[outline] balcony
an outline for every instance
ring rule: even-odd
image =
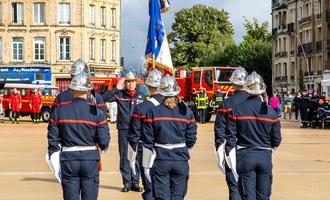
[[[287,25],[286,24],[282,24],[281,27],[282,29],[286,29],[287,27]]]
[[[307,16],[309,17],[305,17],[300,20],[299,19],[299,24],[304,24],[302,23],[310,22],[312,18],[312,16]]]
[[[289,33],[293,33],[294,31],[294,23],[289,23],[287,27],[287,32]]]
[[[280,81],[281,79],[281,77],[275,77],[275,81]]]
[[[308,71],[304,73],[304,76],[313,76],[314,74],[314,72],[312,71],[308,72]]]
[[[280,52],[279,52],[275,54],[275,58],[288,57],[288,52],[286,51],[282,51]]]
[[[320,53],[318,52],[322,52],[322,48],[323,46],[322,41],[316,41],[316,50],[315,48],[316,52]]]
[[[290,53],[290,55],[294,55],[295,54],[295,50],[291,50]]]
[[[277,28],[273,28],[272,31],[272,35],[275,36],[277,35],[277,31],[278,29]]]
[[[316,14],[316,19],[321,19],[322,17],[322,13],[318,13],[320,14]]]

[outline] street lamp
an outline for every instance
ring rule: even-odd
[[[303,53],[306,64],[308,75],[308,80],[310,84],[308,84],[308,90],[312,89],[310,87],[311,82],[310,71],[309,65],[307,60],[307,56],[306,55],[305,50],[300,39],[296,33],[296,37],[298,41],[300,46],[301,46]]]

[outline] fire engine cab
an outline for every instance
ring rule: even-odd
[[[219,87],[221,93],[223,93],[225,98],[228,98],[233,93],[233,89],[229,79],[232,73],[236,68],[234,67],[195,67],[188,71],[186,68],[178,68],[175,74],[176,79],[181,89],[179,96],[184,101],[191,107],[197,117],[197,113],[194,104],[193,92],[194,90],[199,93],[201,87],[205,88],[207,94],[210,102],[208,106],[206,119],[207,123],[211,118],[211,117],[215,110],[214,101],[214,95]]]
[[[59,92],[59,88],[57,87],[46,85],[23,84],[11,84],[7,83],[4,87],[3,106],[4,111],[5,109],[5,117],[9,117],[10,121],[12,118],[12,114],[8,104],[9,104],[9,98],[12,93],[14,88],[16,88],[20,94],[22,99],[22,107],[20,111],[20,115],[23,116],[31,116],[32,112],[29,103],[30,96],[35,88],[39,88],[39,90],[42,96],[42,101],[41,116],[44,122],[48,122],[50,118],[50,114],[51,106],[53,105],[55,98]]]

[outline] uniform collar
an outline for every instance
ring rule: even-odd
[[[150,97],[155,99],[159,102],[162,102],[162,96],[159,94],[153,94],[155,95],[151,95]]]

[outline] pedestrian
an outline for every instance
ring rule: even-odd
[[[274,95],[270,98],[269,103],[271,107],[275,110],[279,117],[281,116],[281,110],[280,105],[281,107],[280,99],[278,97],[276,92],[272,94]]]
[[[228,188],[229,192],[229,200],[241,200],[239,193],[237,184],[231,170],[228,165],[228,164],[225,160],[225,142],[226,134],[228,134],[228,130],[229,114],[232,110],[235,105],[243,103],[247,99],[247,95],[243,88],[244,83],[247,76],[247,73],[245,69],[239,66],[232,74],[230,80],[233,86],[234,94],[223,102],[217,110],[216,119],[214,127],[215,137],[215,147],[216,149],[218,166],[221,172],[225,175]]]
[[[136,85],[137,78],[135,77],[134,73],[130,71],[126,74],[125,78],[122,78],[114,89],[105,93],[103,97],[105,102],[117,102],[118,106],[117,122],[118,136],[118,143],[120,158],[120,170],[122,177],[123,185],[122,192],[129,192],[129,190],[138,192],[142,192],[142,189],[139,185],[139,181],[140,173],[138,165],[136,163],[136,173],[134,174],[130,167],[129,161],[127,157],[128,149],[128,142],[127,138],[129,130],[129,123],[134,110],[136,106],[146,100],[144,94],[137,90]]]
[[[32,119],[33,123],[39,123],[40,115],[42,104],[41,94],[40,93],[38,88],[36,88],[32,91],[34,92],[30,94],[29,104],[32,114]]]
[[[293,105],[295,114],[295,118],[297,122],[298,121],[298,117],[302,104],[302,95],[301,91],[298,91],[293,101]],[[300,121],[301,119],[301,112],[300,114]]]
[[[69,88],[58,94],[51,109],[51,112],[57,107],[70,103],[72,100],[72,90]],[[70,73],[71,79],[76,75],[83,72],[89,76],[90,76],[90,72],[89,68],[86,63],[83,60],[79,59],[75,61],[71,67]],[[107,114],[107,110],[103,100],[102,96],[93,90],[89,93],[88,98],[89,103],[96,105],[99,108],[106,114]]]
[[[105,113],[95,105],[91,105],[88,101],[88,93],[94,88],[85,73],[80,73],[74,77],[71,83],[70,88],[72,92],[72,98],[70,103],[58,107],[53,111],[48,127],[48,158],[53,166],[59,165],[56,161],[55,157],[60,160],[60,173],[56,175],[62,186],[64,200],[76,200],[80,199],[87,200],[96,200],[98,197],[99,181],[100,157],[98,149],[102,151],[107,151],[110,139],[109,129]]]
[[[22,107],[22,103],[21,96],[17,89],[15,88],[14,87],[13,92],[10,96],[9,101],[9,109],[11,110],[12,116],[12,121],[13,125],[14,123],[18,124],[19,122],[19,115],[20,117],[19,111],[20,111]]]
[[[317,111],[319,107],[319,102],[320,96],[319,98],[318,94],[316,90],[311,93],[310,94],[309,99],[310,97],[309,106],[309,112],[308,110],[309,118],[309,126],[313,128],[315,128],[317,123]]]
[[[224,100],[224,96],[225,96],[222,92],[221,94],[221,89],[219,88],[217,88],[217,90],[215,94],[214,95],[215,105],[217,108],[220,107],[221,102],[225,101]]]
[[[292,112],[292,108],[293,98],[295,98],[291,95],[290,91],[287,91],[286,95],[284,97],[284,119],[286,119],[286,115],[288,115],[288,119],[291,120]]]
[[[153,188],[153,195],[156,200],[183,200],[188,190],[189,166],[188,160],[190,159],[189,150],[190,148],[191,150],[196,142],[197,128],[193,113],[177,96],[180,92],[180,88],[175,79],[167,74],[167,75],[160,80],[159,93],[163,99],[163,103],[147,112],[144,122],[142,135],[143,147],[143,165],[147,179],[152,182]]]
[[[272,150],[279,147],[281,140],[280,122],[277,113],[263,101],[262,95],[266,90],[266,86],[261,76],[255,72],[252,72],[247,78],[243,88],[249,95],[248,100],[235,106],[230,115],[230,121],[228,125],[229,135],[227,138],[226,148],[230,149],[229,154],[229,159],[232,166],[232,170],[237,179],[238,177],[238,187],[242,200],[270,199],[272,182]]]
[[[129,144],[128,149],[128,158],[131,164],[130,165],[134,173],[135,170],[135,163],[137,160],[138,166],[139,164],[139,169],[143,169],[142,163],[143,145],[141,137],[143,130],[143,126],[146,113],[155,107],[162,103],[162,98],[160,94],[158,94],[158,89],[162,75],[162,73],[156,69],[153,69],[149,74],[145,82],[148,87],[149,91],[151,95],[149,100],[139,104],[135,108],[131,118],[130,124],[130,128],[128,134],[128,140]],[[141,170],[141,177],[144,189],[144,191],[142,194],[142,198],[145,200],[154,200],[152,193],[152,186],[150,181],[145,177],[144,170]]]
[[[208,105],[208,96],[207,96],[205,88],[201,87],[200,89],[200,93],[197,94],[196,99],[197,111],[200,123],[204,124],[206,120],[206,113]]]
[[[309,109],[310,99],[307,91],[303,91],[302,96],[301,102],[300,111],[302,126],[299,128],[308,128],[309,118]]]

